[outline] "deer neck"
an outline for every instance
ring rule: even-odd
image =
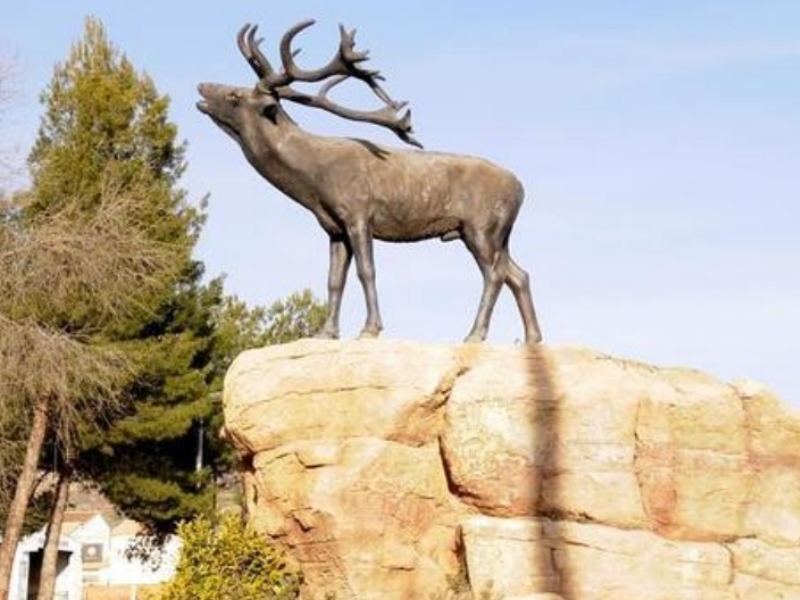
[[[274,121],[263,123],[260,127],[247,130],[241,144],[246,156],[255,169],[274,186],[313,212],[316,195],[308,176],[314,169],[318,145],[314,143],[315,136],[302,129],[283,110],[279,110],[275,116]]]

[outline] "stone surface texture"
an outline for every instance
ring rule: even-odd
[[[446,590],[466,580],[475,592],[490,589],[505,599],[594,600],[741,600],[800,599],[800,416],[786,409],[766,388],[751,382],[724,383],[693,369],[656,367],[577,347],[462,345],[434,345],[388,340],[306,341],[244,352],[231,366],[224,385],[225,432],[243,458],[246,506],[252,523],[302,566],[308,582],[308,597],[323,598],[332,591],[338,600],[405,600],[459,597]]]

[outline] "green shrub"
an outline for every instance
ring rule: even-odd
[[[216,526],[204,517],[179,525],[178,532],[183,542],[176,573],[158,600],[292,600],[298,597],[303,578],[301,573],[287,564],[282,553],[268,545],[260,535],[244,524],[240,517],[230,514],[221,517]]]

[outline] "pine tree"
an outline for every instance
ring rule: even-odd
[[[86,210],[96,206],[104,174],[111,168],[130,182],[138,181],[149,185],[153,198],[149,206],[141,206],[142,212],[158,230],[157,236],[167,240],[184,239],[188,252],[193,246],[202,221],[197,211],[185,203],[185,192],[175,186],[185,169],[185,144],[177,142],[177,127],[168,120],[169,98],[159,94],[153,82],[147,75],[137,72],[132,63],[111,44],[100,21],[87,17],[83,39],[73,45],[67,62],[56,65],[51,83],[41,96],[45,111],[29,161],[36,196],[29,210],[50,210],[62,204],[65,199],[83,198]]]
[[[215,394],[224,371],[214,355],[215,336],[213,318],[214,309],[221,301],[221,285],[216,281],[208,286],[194,286],[176,294],[162,310],[162,319],[147,324],[149,336],[127,341],[123,346],[140,367],[138,380],[130,391],[134,401],[124,415],[113,421],[100,438],[89,443],[79,459],[81,471],[88,475],[124,514],[144,524],[157,536],[172,532],[180,521],[199,515],[208,515],[213,512],[216,474],[227,465],[222,457],[223,450],[211,425],[219,411],[219,400]]]
[[[122,188],[144,189],[143,201],[128,210],[127,218],[146,227],[151,240],[179,248],[172,285],[144,301],[136,313],[93,332],[92,336],[111,342],[134,366],[137,378],[127,389],[128,400],[102,431],[88,426],[82,430],[70,467],[77,477],[91,478],[121,510],[157,530],[172,530],[176,521],[209,510],[210,477],[195,470],[194,451],[203,421],[214,411],[210,387],[217,375],[211,360],[213,306],[221,302],[220,283],[202,284],[203,267],[191,257],[203,220],[202,211],[190,205],[178,182],[186,167],[183,144],[177,140],[177,127],[168,120],[169,98],[159,94],[152,80],[136,68],[109,40],[100,20],[87,18],[83,38],[73,45],[66,62],[56,65],[51,82],[40,98],[46,108],[29,162],[34,191],[26,209],[28,215],[47,215],[68,207],[79,221],[98,210],[109,175]],[[67,327],[78,327],[91,317],[91,308],[78,305],[62,318]]]
[[[211,512],[214,505],[214,479],[230,466],[230,453],[217,435],[222,421],[220,396],[223,374],[235,354],[248,346],[287,341],[308,334],[321,323],[322,307],[309,293],[296,294],[268,309],[249,309],[236,299],[224,297],[221,279],[202,284],[202,265],[190,257],[204,218],[201,212],[186,203],[185,192],[176,186],[185,168],[184,145],[177,141],[177,128],[168,120],[168,98],[159,94],[150,78],[138,72],[129,60],[110,43],[101,22],[91,18],[86,21],[84,38],[74,45],[67,61],[56,67],[52,81],[42,96],[46,111],[29,160],[35,192],[27,210],[32,214],[47,214],[77,195],[84,200],[74,209],[83,214],[96,210],[104,174],[112,173],[121,184],[147,188],[149,197],[129,217],[149,225],[153,240],[178,245],[182,252],[178,273],[168,293],[151,299],[134,318],[120,321],[95,334],[111,341],[136,365],[137,378],[128,390],[130,400],[102,431],[86,428],[71,468],[76,475],[92,480],[123,513],[145,524],[155,536],[172,532],[180,521]],[[78,308],[66,318],[77,323],[89,316]]]

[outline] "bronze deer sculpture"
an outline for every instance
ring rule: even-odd
[[[287,30],[280,43],[281,70],[274,69],[260,49],[261,40],[256,40],[257,26],[245,25],[237,35],[239,49],[260,80],[253,89],[206,83],[198,85],[202,99],[196,106],[239,144],[250,164],[274,186],[312,212],[329,237],[328,315],[319,337],[337,338],[339,334],[339,312],[348,269],[353,256],[366,299],[367,317],[361,336],[376,337],[382,329],[373,265],[373,239],[395,242],[410,242],[440,237],[444,242],[461,238],[482,271],[484,284],[477,315],[466,341],[484,341],[501,285],[507,284],[514,296],[524,324],[526,343],[539,343],[541,336],[531,296],[528,274],[509,257],[509,235],[525,195],[520,181],[511,172],[480,158],[420,151],[391,149],[363,140],[317,136],[300,128],[283,109],[284,100],[322,109],[347,119],[380,125],[394,131],[403,141],[422,148],[411,136],[410,110],[400,115],[406,104],[393,101],[379,84],[380,73],[362,68],[368,52],[355,51],[355,32],[340,27],[340,47],[328,64],[312,71],[297,66],[292,43],[297,34],[315,23],[309,19]],[[352,110],[329,100],[328,91],[350,77],[366,83],[385,106],[369,111]],[[291,87],[294,82],[324,82],[316,95],[307,94]]]

